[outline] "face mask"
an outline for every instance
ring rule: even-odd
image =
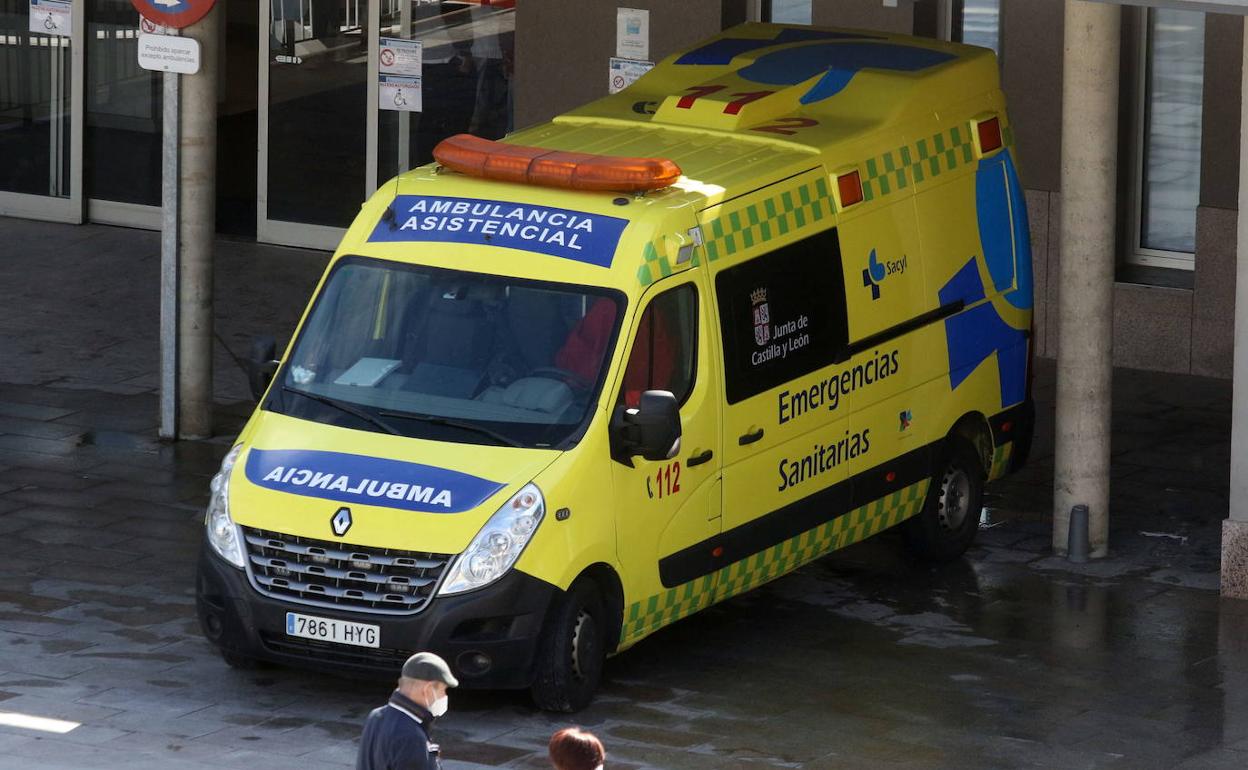
[[[449,696],[443,695],[432,702],[429,706],[430,713],[435,717],[439,717],[443,715],[447,712],[449,704]]]

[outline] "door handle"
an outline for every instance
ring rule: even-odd
[[[754,443],[761,439],[764,434],[764,428],[757,428],[756,430],[747,433],[739,437],[739,445],[743,446]]]
[[[687,467],[694,467],[705,463],[711,460],[713,456],[712,450],[708,449],[689,457],[686,463]]]

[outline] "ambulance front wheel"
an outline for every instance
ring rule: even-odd
[[[958,558],[968,549],[976,534],[983,502],[984,469],[974,448],[965,440],[954,438],[949,441],[938,457],[923,510],[909,521],[905,529],[906,544],[915,555],[927,561],[944,562]]]
[[[530,692],[538,708],[549,711],[569,713],[578,711],[589,705],[601,679],[606,653],[606,606],[600,591],[592,580],[582,579],[573,584],[568,591],[557,598],[549,614],[538,648],[536,676]]]

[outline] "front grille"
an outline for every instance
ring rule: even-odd
[[[271,597],[324,607],[337,607],[388,614],[411,614],[421,610],[433,595],[452,556],[448,555],[369,547],[318,540],[253,528],[243,527],[248,559],[248,572],[256,589]]]

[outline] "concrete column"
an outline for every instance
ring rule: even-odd
[[[1060,554],[1067,552],[1069,512],[1076,503],[1089,506],[1091,556],[1104,557],[1107,551],[1109,492],[1113,297],[1115,244],[1120,34],[1120,8],[1114,4],[1065,0],[1061,175],[1061,217],[1055,467],[1053,549]]]
[[[185,439],[207,437],[212,435],[213,353],[213,256],[215,226],[218,63],[221,19],[224,13],[223,0],[217,0],[215,7],[200,21],[184,29],[183,35],[199,40],[202,57],[199,72],[182,78],[179,182],[180,198],[178,312],[178,436]]]
[[[1229,497],[1230,501],[1229,518],[1224,521],[1223,530],[1221,570],[1221,587],[1223,596],[1248,600],[1248,214],[1245,210],[1248,206],[1248,77],[1241,81],[1240,128],[1239,201],[1236,256],[1237,261],[1234,324],[1233,399]],[[1244,74],[1248,75],[1248,44],[1245,44],[1242,56]],[[1248,18],[1244,18],[1245,42],[1248,43]]]

